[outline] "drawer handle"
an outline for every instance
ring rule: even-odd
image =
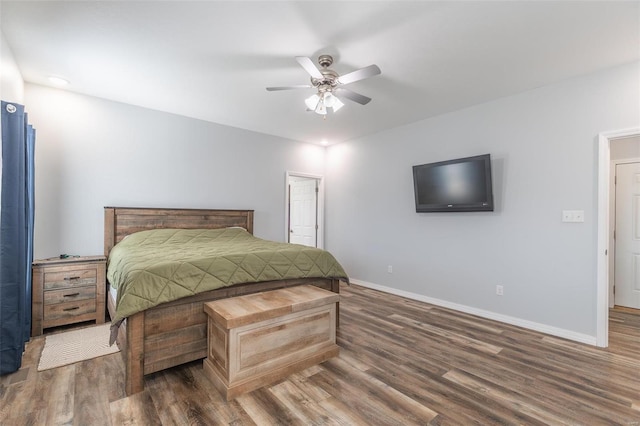
[[[62,296],[65,297],[74,297],[80,295],[80,293],[78,292],[76,293],[64,295]]]
[[[77,310],[80,308],[78,307],[74,307],[70,308],[66,308],[62,310],[64,311],[70,311]]]
[[[80,276],[76,276],[72,277],[65,277],[64,280],[76,280],[80,279]]]

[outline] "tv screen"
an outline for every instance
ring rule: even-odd
[[[492,190],[491,167],[490,154],[413,166],[415,200],[417,212],[450,212],[473,211],[493,211],[494,207]]]

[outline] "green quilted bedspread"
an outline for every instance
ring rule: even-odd
[[[259,239],[242,228],[226,228],[211,230],[197,229],[193,230],[171,229],[162,229],[138,232],[128,236],[114,247],[109,254],[107,276],[109,283],[117,289],[116,318],[111,319],[114,323],[133,314],[166,302],[234,284],[297,278],[334,278],[349,281],[345,271],[329,252],[319,249],[295,244],[281,243]]]

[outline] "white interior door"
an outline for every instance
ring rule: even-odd
[[[289,217],[290,229],[289,242],[313,247],[317,247],[317,194],[318,184],[316,179],[310,178],[301,178],[290,181],[289,192]]]
[[[615,231],[615,305],[640,309],[640,163],[628,163],[616,165],[616,213],[615,218],[616,222]]]

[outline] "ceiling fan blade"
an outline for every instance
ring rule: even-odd
[[[267,87],[266,90],[269,91],[289,90],[294,89],[306,89],[314,87],[310,85],[294,85],[292,86],[270,87]]]
[[[338,80],[342,85],[351,83],[367,78],[380,74],[381,74],[380,68],[376,65],[371,65],[360,69],[346,74],[339,77]]]
[[[347,89],[339,88],[335,91],[342,97],[344,97],[362,105],[365,105],[371,101],[372,99],[368,97]]]
[[[314,64],[310,58],[302,56],[296,56],[295,58],[298,62],[307,72],[312,77],[318,79],[322,79],[324,78],[322,74]]]

